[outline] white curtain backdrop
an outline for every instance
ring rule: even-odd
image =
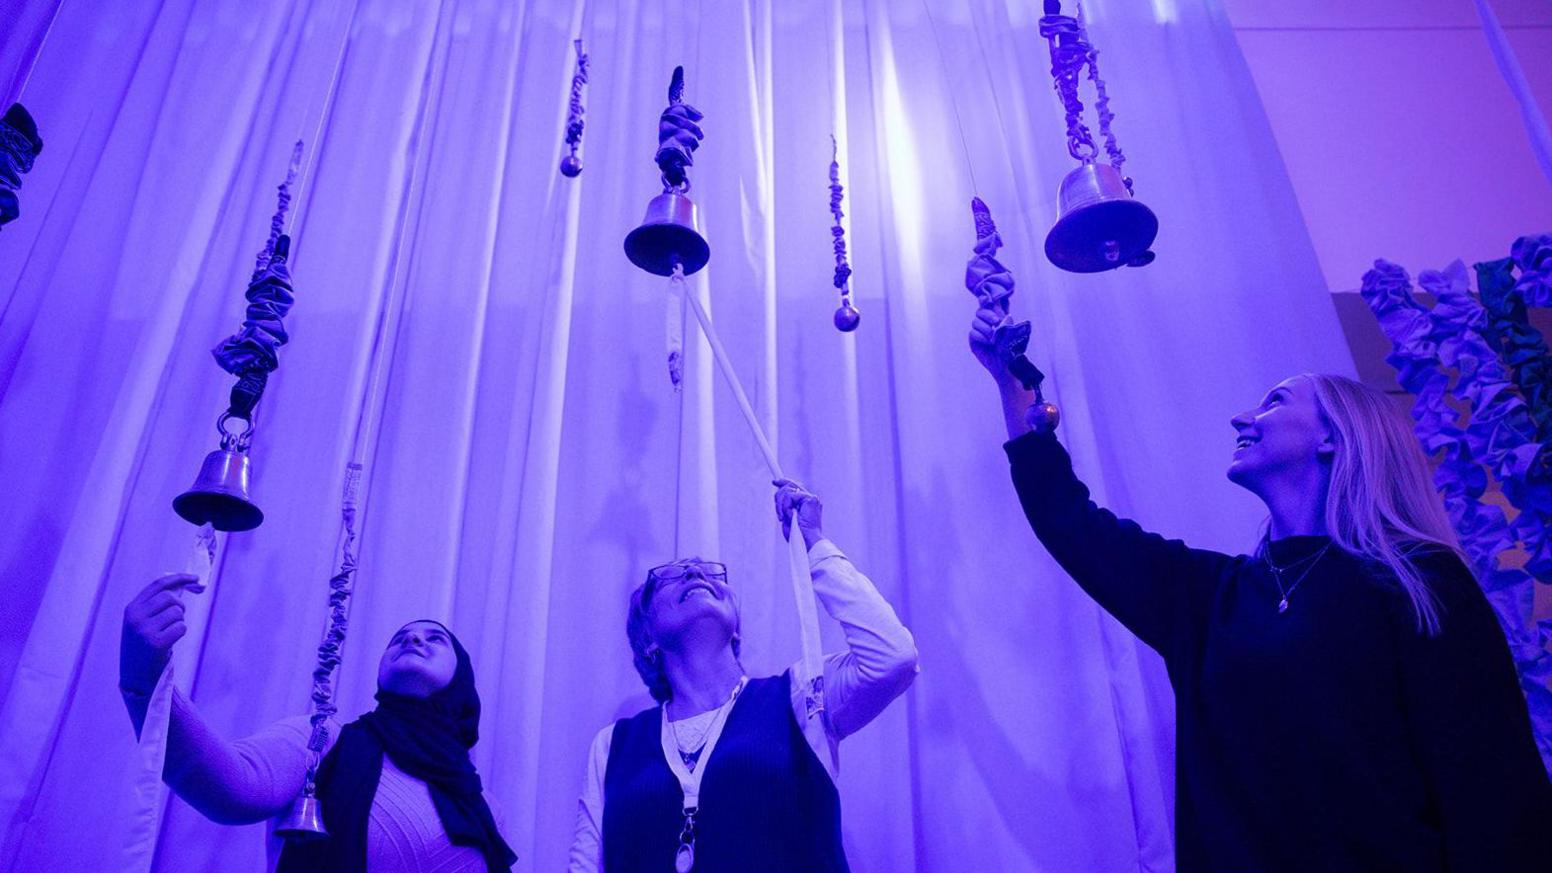
[[[476,763],[500,803],[521,870],[562,868],[588,744],[597,728],[646,702],[623,635],[626,594],[652,564],[693,552],[727,561],[744,600],[744,664],[759,676],[797,659],[797,628],[764,465],[693,326],[684,395],[670,389],[664,361],[664,282],[629,265],[620,244],[659,187],[651,157],[670,70],[682,63],[708,136],[691,172],[713,261],[690,285],[708,303],[786,468],[825,499],[827,530],[892,600],[918,639],[922,673],[909,693],[842,748],[845,834],[856,871],[1128,871],[1172,869],[1172,702],[1160,660],[1095,607],[1047,558],[1022,521],[1006,472],[995,392],[964,346],[974,302],[961,283],[974,235],[968,200],[978,191],[997,217],[1019,285],[1013,311],[1036,322],[1035,354],[1063,411],[1062,436],[1099,499],[1156,529],[1211,548],[1244,549],[1256,534],[1259,506],[1224,480],[1233,414],[1289,373],[1352,367],[1275,145],[1229,27],[1215,0],[1086,3],[1137,191],[1162,222],[1153,266],[1090,277],[1059,273],[1041,255],[1058,181],[1070,165],[1033,0],[915,0],[614,0],[268,0],[2,0],[0,84],[32,110],[47,146],[21,191],[22,218],[0,232],[0,793],[0,869],[111,870],[126,826],[134,738],[114,685],[122,607],[153,576],[182,567],[193,533],[168,505],[193,479],[231,382],[208,353],[241,319],[243,291],[295,139],[306,136],[312,158],[298,208],[292,340],[259,411],[252,492],[268,518],[259,530],[222,538],[213,588],[195,601],[183,678],[209,722],[230,738],[306,710],[309,675],[336,557],[340,491],[359,425],[368,427],[361,572],[340,689],[343,715],[369,708],[380,647],[406,619],[443,618],[469,646],[486,709]],[[265,829],[218,827],[171,798],[155,849],[158,871],[263,870]],[[860,331],[834,331],[826,184],[832,131],[840,139]],[[576,35],[593,55],[582,177],[557,174]]]

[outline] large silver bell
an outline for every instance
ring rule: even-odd
[[[1045,249],[1049,261],[1064,270],[1081,273],[1100,272],[1128,265],[1141,266],[1154,260],[1149,248],[1158,234],[1158,220],[1150,209],[1132,197],[1119,171],[1107,164],[1088,163],[1070,172],[1059,186],[1059,218],[1046,238]]]
[[[180,516],[196,525],[211,524],[216,530],[233,532],[254,529],[263,522],[263,513],[248,497],[250,462],[246,453],[222,448],[207,454],[193,487],[173,500],[173,507]]]
[[[628,257],[636,266],[651,273],[665,276],[672,275],[675,263],[681,264],[686,275],[693,274],[705,266],[710,256],[709,245],[698,231],[695,204],[680,192],[664,192],[649,203],[643,223],[627,235],[623,246]]]
[[[275,833],[286,840],[309,841],[327,837],[328,833],[324,826],[321,814],[321,806],[316,796],[311,793],[302,793],[293,804],[289,812],[276,826]]]

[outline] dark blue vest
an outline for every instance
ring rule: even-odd
[[[695,873],[848,873],[841,837],[839,797],[834,784],[805,739],[792,712],[789,673],[749,681],[735,703],[706,767],[701,787],[695,850]],[[664,758],[660,739],[661,706],[615,723],[605,778],[603,840],[605,873],[667,873],[672,870],[682,823],[682,790]]]

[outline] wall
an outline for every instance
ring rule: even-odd
[[[1375,257],[1384,257],[1413,271],[1440,267],[1458,256],[1471,262],[1504,256],[1513,237],[1552,230],[1552,185],[1536,166],[1515,102],[1493,62],[1472,1],[1461,0],[1224,0],[1224,5],[1261,96],[1332,292],[1353,291]],[[1494,7],[1545,114],[1552,115],[1552,1],[1543,0],[1494,0]]]
[[[1392,393],[1404,409],[1412,406],[1384,359],[1391,346],[1356,290],[1365,271],[1379,256],[1402,265],[1414,275],[1460,258],[1470,263],[1503,257],[1517,235],[1552,231],[1552,185],[1535,162],[1516,102],[1493,61],[1473,2],[1464,0],[1222,0],[1265,107],[1361,379]],[[1492,4],[1544,114],[1552,117],[1552,3],[1547,0],[1493,0]],[[1552,591],[1538,585],[1534,617],[1552,619]],[[1552,337],[1552,311],[1532,310],[1532,323]]]

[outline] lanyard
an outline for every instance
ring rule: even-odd
[[[701,781],[708,767],[713,751],[739,695],[747,683],[747,677],[742,677],[735,686],[727,702],[722,705],[708,730],[696,767],[692,770],[682,758],[669,721],[666,704],[662,707],[660,738],[663,754],[670,769],[678,780],[682,790],[684,819],[675,860],[675,873],[690,873],[694,864],[695,818],[697,814]]]

